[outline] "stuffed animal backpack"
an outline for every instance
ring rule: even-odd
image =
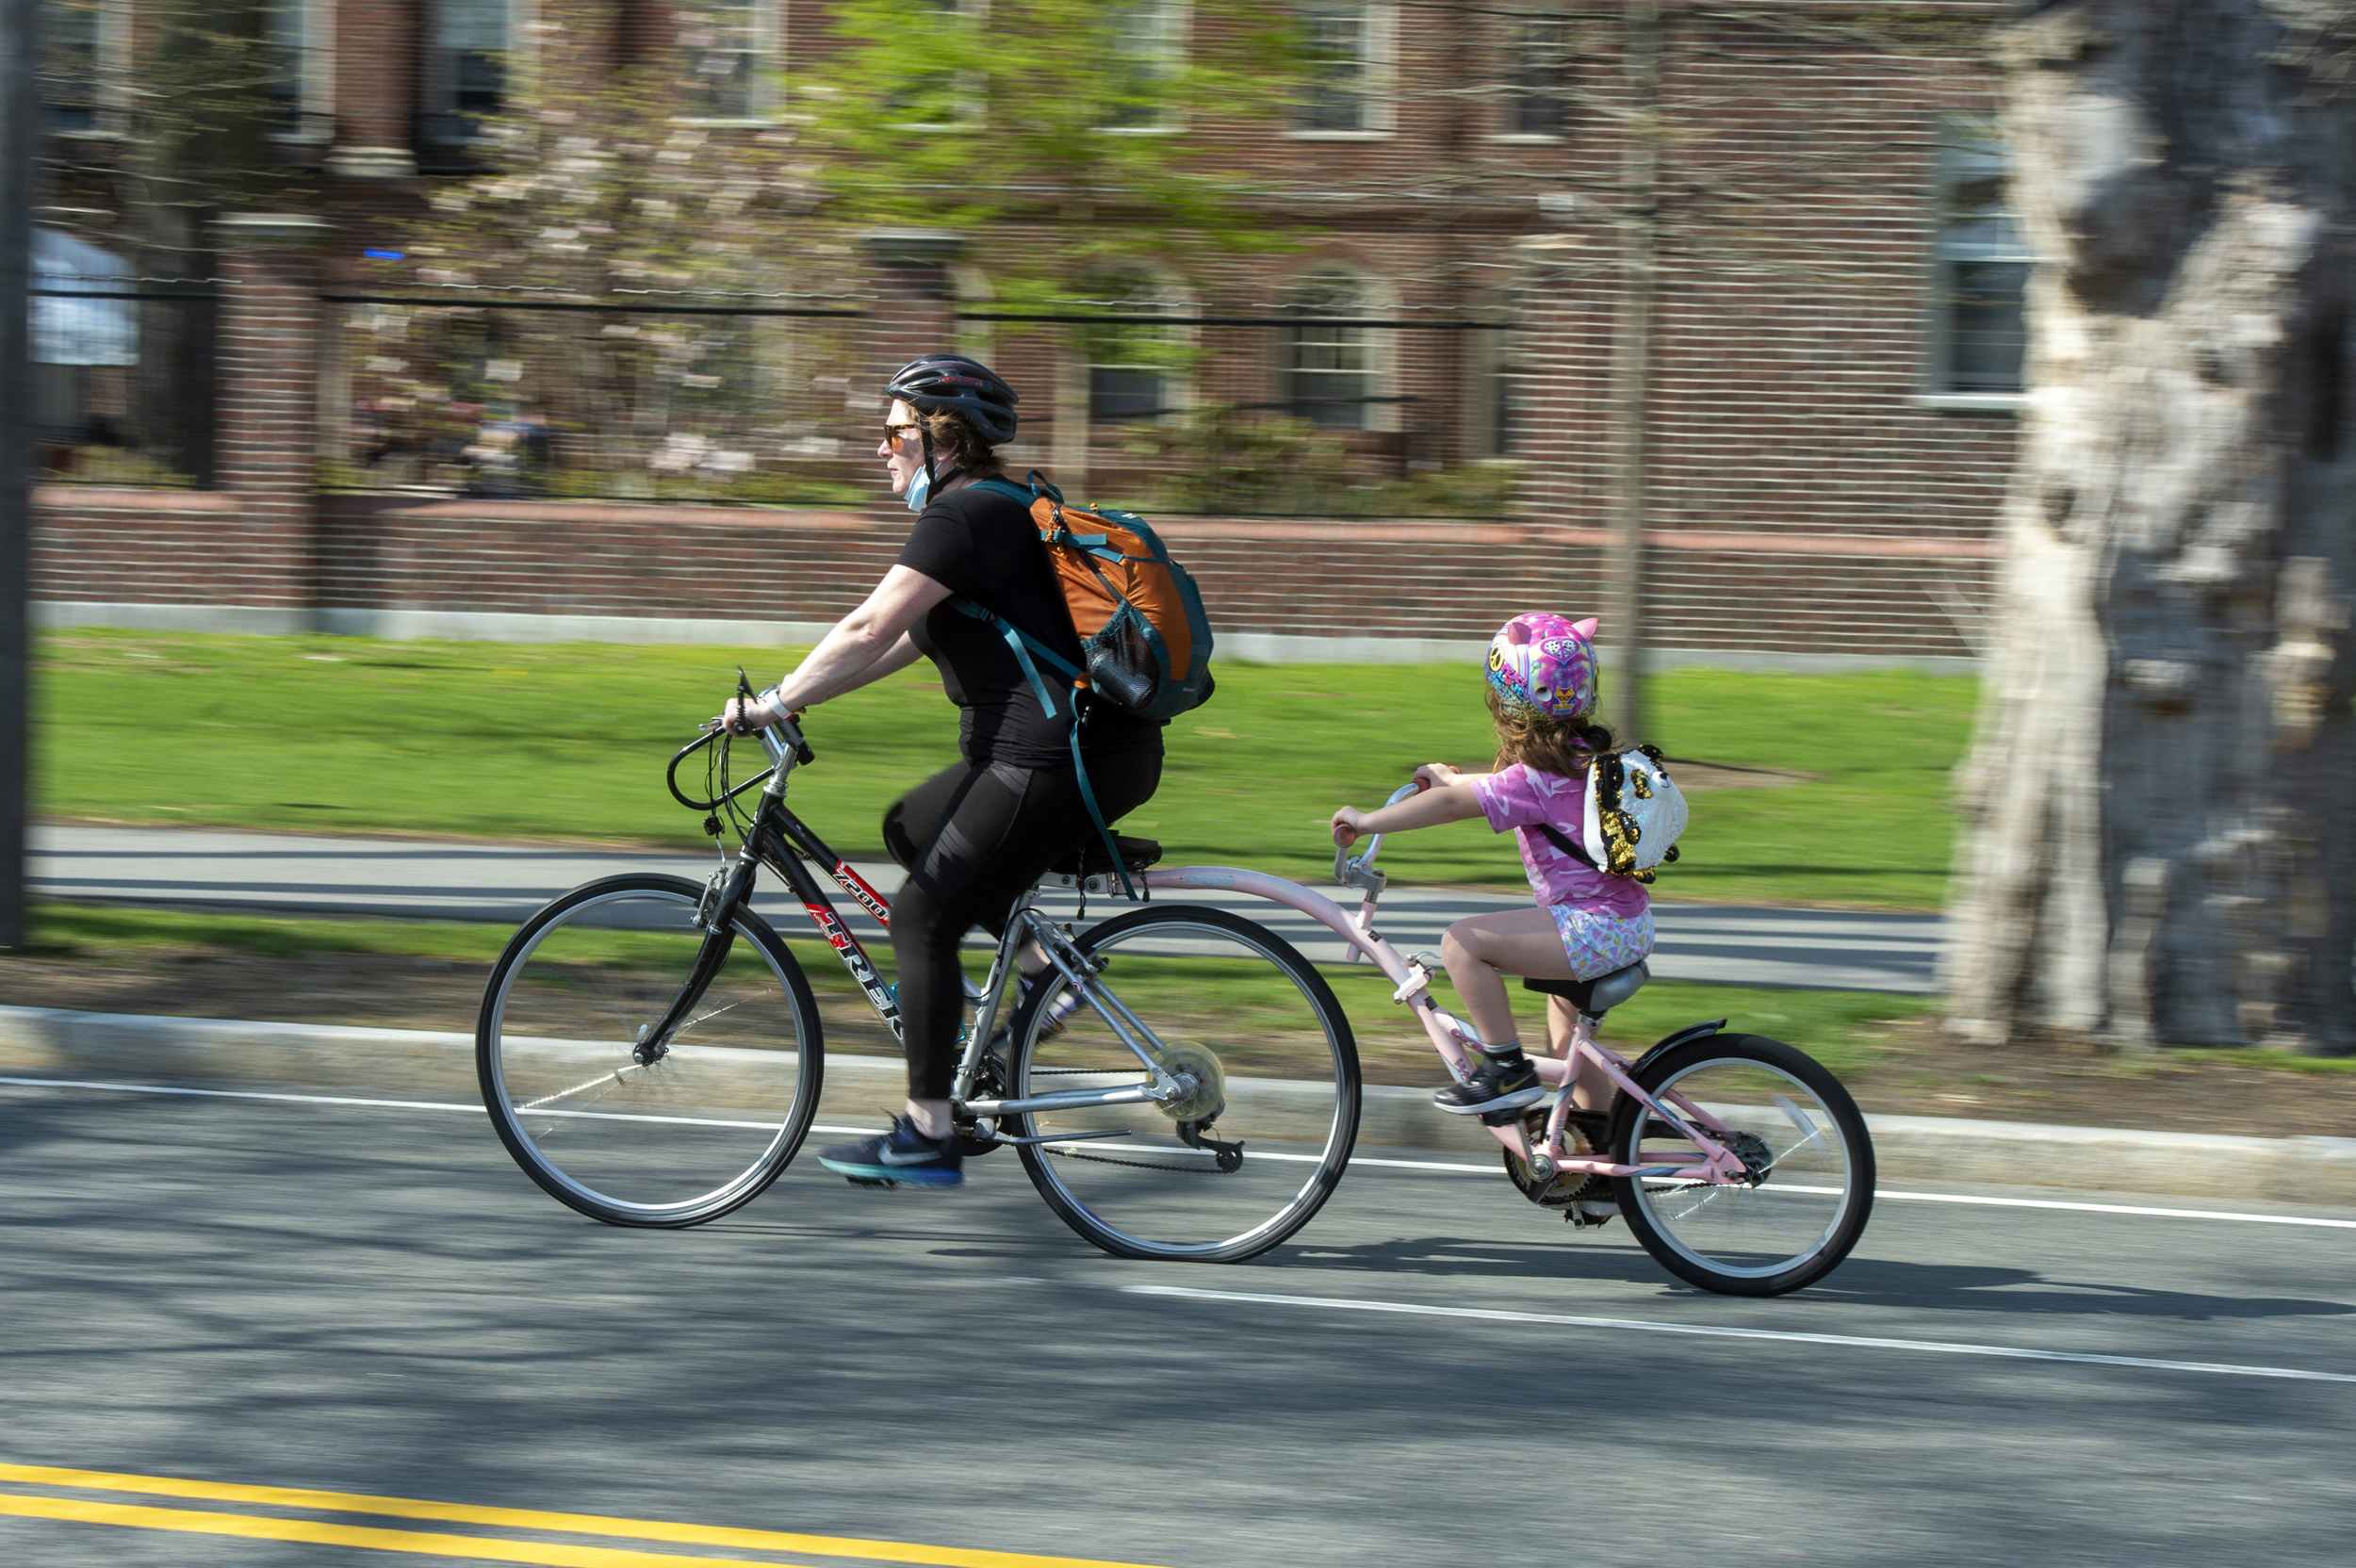
[[[1650,884],[1658,867],[1678,858],[1677,841],[1689,823],[1689,809],[1658,748],[1644,745],[1597,757],[1588,769],[1581,836],[1576,841],[1549,825],[1540,829],[1560,851],[1598,870]]]

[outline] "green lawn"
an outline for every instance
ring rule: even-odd
[[[121,822],[677,844],[699,842],[697,820],[664,792],[663,762],[728,694],[739,661],[764,685],[799,656],[783,650],[480,644],[74,631],[45,634],[38,645],[36,799],[48,815]],[[1657,679],[1658,739],[1671,756],[1811,776],[1789,787],[1700,792],[1681,860],[1663,874],[1657,892],[1671,899],[1936,907],[1942,897],[1952,830],[1946,781],[1967,738],[1976,686],[1969,679],[1905,674],[1780,676],[1687,670]],[[1123,825],[1168,844],[1171,860],[1238,863],[1305,877],[1331,867],[1322,824],[1336,804],[1374,805],[1420,760],[1486,765],[1487,725],[1476,666],[1259,666],[1223,661],[1214,702],[1172,725],[1169,771],[1159,795]],[[812,714],[817,764],[795,775],[794,807],[846,854],[879,854],[879,808],[899,791],[954,758],[955,716],[924,665]],[[1383,858],[1401,881],[1520,887],[1513,848],[1475,822],[1393,840]]]

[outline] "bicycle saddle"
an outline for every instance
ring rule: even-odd
[[[1078,849],[1058,859],[1049,868],[1050,874],[1084,877],[1109,874],[1112,870],[1101,837],[1092,837]],[[1135,875],[1162,858],[1163,847],[1156,841],[1114,834],[1125,871]]]
[[[1648,966],[1641,959],[1638,963],[1586,981],[1562,981],[1524,978],[1523,986],[1528,990],[1563,997],[1586,1017],[1600,1019],[1608,1010],[1633,996],[1649,979]]]

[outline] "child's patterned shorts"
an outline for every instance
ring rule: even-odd
[[[1653,948],[1655,938],[1653,919],[1649,909],[1635,917],[1618,917],[1568,906],[1548,906],[1576,979],[1588,980],[1634,964],[1644,958]]]

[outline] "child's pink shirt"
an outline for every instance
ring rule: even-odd
[[[1576,843],[1582,830],[1585,781],[1537,770],[1518,763],[1472,783],[1471,787],[1494,832],[1516,829],[1521,856],[1534,894],[1541,905],[1570,906],[1625,919],[1646,911],[1650,898],[1644,885],[1631,878],[1608,875],[1562,852],[1535,828],[1538,824],[1551,825]]]

